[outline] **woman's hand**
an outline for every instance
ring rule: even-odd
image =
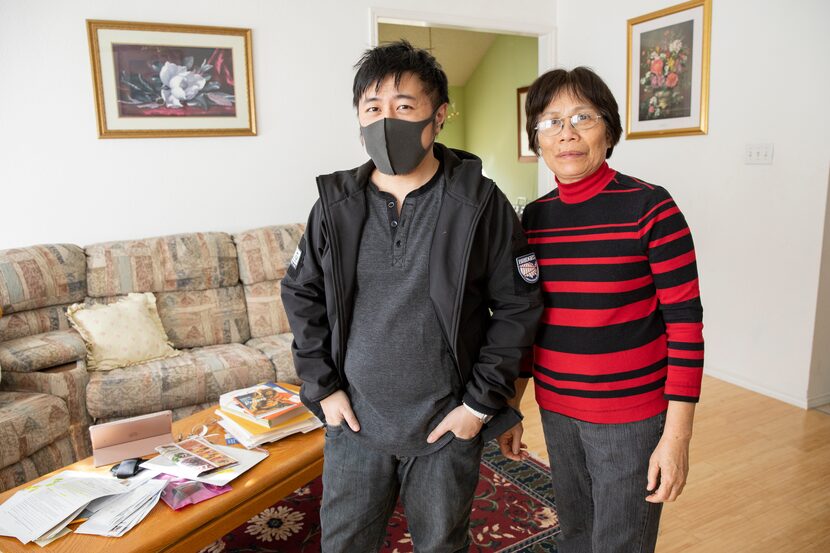
[[[500,435],[497,439],[502,455],[511,460],[516,461],[526,460],[529,456],[526,443],[520,442],[523,434],[523,426],[520,421],[519,423],[507,431]]]
[[[653,503],[672,502],[680,495],[686,483],[689,467],[689,440],[681,437],[669,437],[664,434],[651,456],[649,463],[647,490],[654,492],[646,497],[646,501]]]
[[[691,402],[669,401],[668,409],[666,413],[665,427],[659,442],[651,456],[649,462],[647,490],[652,493],[646,497],[646,501],[653,503],[674,502],[681,493],[686,483],[689,469],[689,447],[691,439],[694,414],[696,404]]]

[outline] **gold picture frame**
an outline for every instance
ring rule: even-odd
[[[156,23],[95,20],[86,20],[99,138],[213,137],[218,136],[256,136],[256,126],[251,29]]]
[[[693,0],[628,20],[627,63],[626,139],[633,139],[708,134],[709,79],[711,31],[711,0]]]
[[[525,104],[529,86],[525,86],[517,89],[517,120],[518,162],[537,162],[538,160],[535,152],[530,148],[528,135],[526,129],[526,117]]]

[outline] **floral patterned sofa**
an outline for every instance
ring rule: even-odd
[[[90,422],[85,403],[85,393],[88,377],[84,362],[85,346],[79,335],[70,328],[64,313],[67,307],[74,302],[83,301],[86,293],[86,261],[83,249],[74,245],[56,244],[0,251],[0,371],[0,489],[11,487],[72,462],[89,453],[88,427]]]
[[[193,233],[90,245],[83,249],[72,245],[47,245],[0,251],[0,363],[0,435],[4,438],[0,455],[0,489],[11,487],[90,455],[88,425],[170,408],[177,420],[216,403],[221,393],[269,379],[299,383],[290,357],[291,336],[279,294],[281,278],[303,231],[303,225],[278,225],[231,235],[217,232]],[[86,371],[85,345],[66,320],[65,309],[74,302],[110,303],[131,292],[154,292],[160,317],[173,346],[184,351],[180,356],[109,371]]]

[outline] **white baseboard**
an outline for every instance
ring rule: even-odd
[[[822,404],[814,402],[826,396],[827,398],[826,402],[830,402],[830,394],[813,399],[808,402],[807,397],[798,397],[794,396],[767,388],[740,376],[728,372],[706,367],[703,374],[725,381],[761,394],[787,403],[803,409],[808,409]],[[701,399],[705,402],[705,396]]]
[[[830,403],[830,392],[820,395],[808,398],[808,408],[813,408],[822,406]]]

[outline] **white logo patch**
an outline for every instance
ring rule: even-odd
[[[530,253],[516,258],[516,263],[519,274],[524,281],[530,284],[533,284],[537,282],[539,278],[539,271],[538,264],[535,253]]]
[[[302,251],[298,246],[294,253],[292,258],[290,264],[291,267],[296,270],[301,259],[302,255]]]

